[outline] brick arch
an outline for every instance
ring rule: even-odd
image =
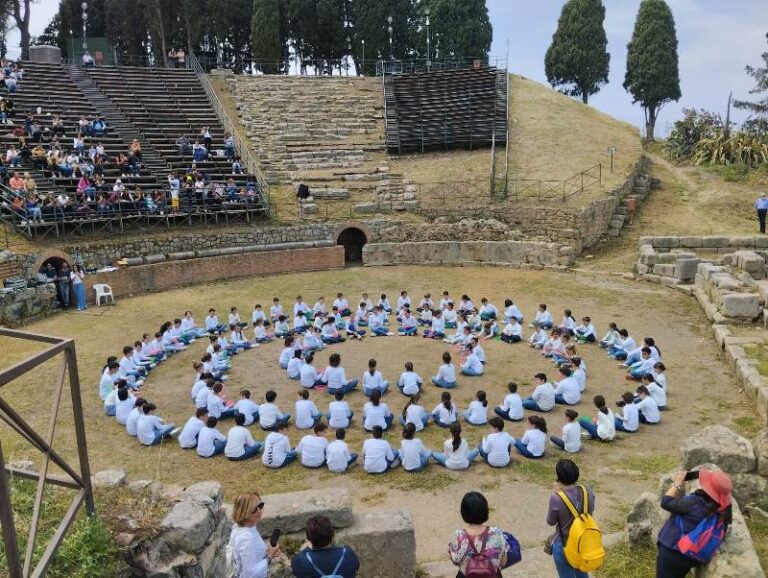
[[[48,250],[39,255],[33,266],[32,270],[36,272],[40,271],[45,263],[50,260],[57,260],[66,261],[71,268],[74,268],[75,262],[71,255],[59,250],[51,249],[53,250]]]
[[[363,247],[370,242],[370,231],[368,227],[362,223],[356,222],[348,222],[336,228],[335,235],[335,244],[344,246],[345,262],[346,265],[355,264],[362,264],[363,260]]]
[[[334,242],[338,244],[341,233],[348,229],[358,229],[365,235],[366,241],[368,243],[372,242],[372,233],[369,227],[365,223],[358,221],[349,221],[337,225],[334,231],[333,236]]]

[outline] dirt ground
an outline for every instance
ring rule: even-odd
[[[417,300],[426,290],[438,297],[445,288],[456,298],[466,291],[477,302],[484,295],[501,308],[505,297],[512,297],[529,319],[539,302],[547,302],[557,320],[568,306],[577,318],[590,314],[602,333],[610,320],[627,327],[638,340],[647,335],[655,336],[668,366],[671,411],[664,413],[662,426],[645,426],[638,435],[624,435],[613,444],[587,443],[585,450],[574,458],[598,494],[597,517],[610,531],[625,514],[627,506],[641,491],[655,487],[657,474],[676,465],[680,440],[707,424],[722,423],[748,433],[756,427],[754,411],[739,393],[734,377],[722,363],[703,314],[693,299],[676,292],[615,277],[490,268],[385,267],[251,278],[120,300],[116,307],[89,308],[87,312],[57,315],[26,327],[30,331],[76,338],[82,382],[92,469],[125,468],[132,479],[151,478],[168,483],[187,484],[210,478],[221,480],[229,500],[239,491],[255,489],[264,494],[312,488],[350,487],[358,508],[409,508],[415,518],[420,562],[442,559],[450,530],[460,523],[458,504],[462,493],[475,488],[487,494],[493,507],[493,521],[518,535],[526,548],[539,544],[549,532],[543,520],[559,453],[552,449],[543,461],[524,461],[504,470],[493,470],[481,462],[465,472],[452,473],[435,465],[416,475],[399,471],[376,477],[364,475],[359,468],[342,476],[307,470],[296,464],[280,471],[267,471],[259,460],[235,464],[221,457],[206,461],[172,443],[144,449],[110,418],[105,418],[97,393],[100,370],[107,355],[118,355],[122,346],[190,307],[200,323],[208,306],[215,306],[223,318],[231,305],[237,305],[245,319],[257,302],[267,306],[275,294],[289,307],[298,293],[311,304],[322,294],[328,302],[339,289],[352,301],[365,290],[372,296],[384,290],[393,301],[403,287]],[[339,352],[348,375],[360,378],[370,357],[376,358],[386,379],[394,381],[410,359],[426,383],[436,372],[445,344],[419,338],[391,337],[337,345],[315,358],[320,367],[331,350]],[[486,374],[479,378],[462,378],[452,395],[460,408],[466,408],[478,389],[486,390],[491,406],[502,403],[507,381],[517,381],[524,396],[531,392],[531,376],[541,370],[554,378],[554,366],[525,344],[509,345],[496,341],[485,344],[488,361]],[[181,426],[194,410],[188,393],[193,381],[192,361],[200,357],[205,346],[199,341],[152,372],[143,394],[156,403],[163,418]],[[230,397],[246,386],[259,401],[268,389],[278,390],[278,405],[292,413],[298,387],[277,366],[278,342],[236,356],[227,386]],[[3,395],[32,423],[45,431],[55,366],[50,363],[24,379],[3,388]],[[612,401],[630,387],[621,369],[596,346],[579,346],[589,373],[586,395],[577,409],[582,415],[593,415],[591,397],[600,392]],[[360,391],[347,396],[356,417],[347,439],[353,451],[359,449],[365,437],[359,419],[365,398]],[[0,426],[6,460],[35,457],[6,427]],[[74,441],[69,420],[60,418],[54,444],[65,456],[74,457]],[[0,338],[7,365],[31,353],[34,346]],[[430,424],[421,436],[428,448],[439,449],[448,433]],[[545,416],[551,432],[559,436],[564,420],[562,407]],[[441,390],[427,385],[423,395],[424,406],[430,411],[438,404]],[[401,412],[407,400],[395,391],[384,398],[395,414]],[[486,428],[466,426],[463,435],[475,446],[486,432]],[[312,392],[312,398],[324,412],[330,400],[326,392]],[[393,428],[385,437],[399,447],[400,428]],[[525,426],[517,423],[506,427],[513,436],[521,436]],[[303,434],[292,427],[288,434],[295,445]],[[258,426],[251,429],[257,439],[265,439]]]

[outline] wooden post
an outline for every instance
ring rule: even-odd
[[[17,538],[10,498],[10,488],[8,478],[5,469],[5,463],[2,448],[2,444],[0,440],[0,524],[4,542],[9,574],[9,578],[22,578],[22,569],[19,554]]]

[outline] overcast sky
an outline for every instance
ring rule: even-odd
[[[680,116],[682,107],[704,108],[725,113],[729,90],[738,98],[745,98],[753,83],[744,72],[745,64],[761,65],[760,53],[768,51],[765,35],[768,31],[768,0],[667,0],[674,14],[678,32],[682,99],[665,107],[662,111],[658,125],[659,132],[666,132],[670,124]],[[509,70],[546,84],[544,70],[544,57],[556,27],[564,0],[487,0],[494,31],[492,55],[505,58],[509,44]],[[630,40],[640,0],[603,0],[606,7],[606,29],[611,57],[609,84],[597,95],[591,98],[592,105],[607,113],[641,126],[643,122],[642,110],[631,103],[631,98],[622,87],[626,63],[626,45]],[[32,6],[31,35],[39,35],[58,9],[59,0],[35,0]],[[18,32],[14,30],[9,39],[9,55],[18,55]],[[734,115],[735,120],[743,120],[744,114],[737,111]]]

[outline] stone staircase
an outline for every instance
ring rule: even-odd
[[[634,184],[631,191],[619,193],[620,201],[611,219],[608,230],[609,237],[618,237],[627,222],[628,214],[628,206],[631,199],[635,202],[636,209],[638,209],[650,192],[651,188],[651,177],[646,175],[641,175],[635,179]]]
[[[416,207],[414,188],[399,174],[391,173],[385,149],[383,96],[380,81],[373,78],[326,77],[237,76],[227,81],[237,106],[239,116],[254,147],[268,181],[275,184],[288,183],[296,187],[301,183],[309,185],[314,200],[350,200],[357,212],[369,212],[387,202],[390,209],[401,210]]]

